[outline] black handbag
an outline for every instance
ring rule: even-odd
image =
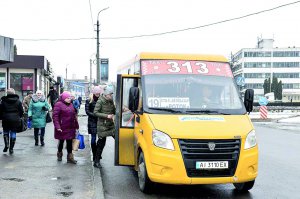
[[[28,126],[27,125],[27,121],[26,117],[22,116],[20,119],[20,124],[18,130],[17,128],[17,133],[23,132],[26,131]]]
[[[51,123],[52,121],[52,119],[49,112],[47,112],[46,117],[46,123]]]

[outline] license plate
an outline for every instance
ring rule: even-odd
[[[196,169],[227,169],[228,167],[228,161],[214,161],[204,162],[200,161],[202,162],[196,162]]]

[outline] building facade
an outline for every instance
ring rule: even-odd
[[[54,83],[51,67],[47,65],[47,59],[43,56],[14,55],[14,62],[0,65],[0,97],[4,96],[7,89],[10,88],[14,88],[16,92],[22,100],[26,96],[29,91],[37,92],[35,90],[42,90],[46,96],[49,91],[49,87]]]
[[[232,60],[233,62],[232,70],[235,77],[245,77],[245,89],[254,89],[255,97],[256,102],[260,96],[264,96],[264,90],[263,86],[265,79],[271,78],[272,82],[273,77],[277,77],[278,81],[282,81],[282,85],[283,90],[282,97],[282,101],[286,101],[300,102],[300,47],[293,47],[283,48],[273,47],[274,39],[260,39],[256,48],[246,48],[242,49],[234,55]]]

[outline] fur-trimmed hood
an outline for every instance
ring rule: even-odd
[[[44,102],[45,101],[45,97],[43,94],[40,99],[38,97],[35,93],[32,97],[32,101],[35,102],[39,102],[37,101]]]

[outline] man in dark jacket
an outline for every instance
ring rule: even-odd
[[[11,155],[13,153],[13,149],[16,141],[16,133],[19,129],[21,125],[21,121],[20,119],[24,113],[21,101],[19,100],[19,96],[15,94],[15,90],[11,88],[10,87],[7,91],[7,96],[3,96],[1,99],[0,110],[0,114],[2,119],[3,133],[4,140],[5,146],[3,150],[3,152],[7,152],[8,148]]]
[[[50,101],[52,109],[54,108],[54,105],[55,103],[58,99],[58,94],[56,90],[55,90],[53,86],[51,86],[50,88],[49,95],[48,93],[47,98],[50,98]]]

